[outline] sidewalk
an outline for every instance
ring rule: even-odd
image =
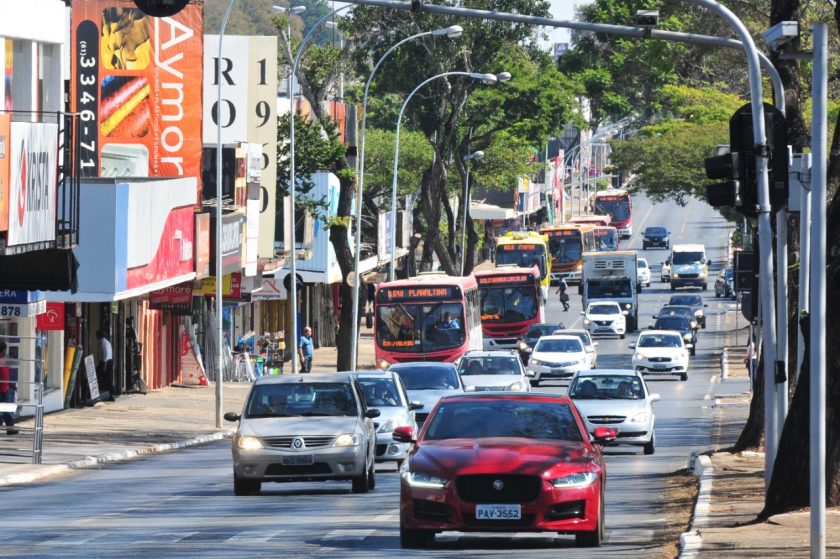
[[[699,476],[700,490],[692,517],[691,528],[681,539],[681,558],[700,557],[752,558],[759,557],[809,557],[810,519],[808,510],[776,515],[763,522],[755,522],[764,505],[764,453],[751,451],[733,454],[720,449],[734,443],[740,433],[748,415],[751,396],[749,377],[743,361],[746,354],[742,344],[735,345],[734,332],[730,332],[723,355],[721,380],[715,385],[713,405],[716,427],[716,448],[698,459],[695,469]],[[826,524],[827,557],[840,557],[840,509],[827,511]]]
[[[220,430],[215,427],[216,408],[215,385],[196,387],[169,387],[144,394],[122,395],[113,402],[101,402],[92,407],[74,408],[45,415],[42,465],[31,464],[32,437],[31,433],[32,419],[21,419],[16,423],[21,429],[20,435],[8,436],[0,432],[0,486],[37,482],[53,476],[65,475],[77,469],[98,467],[104,464],[135,459],[146,455],[170,451],[231,437],[236,427],[235,423],[225,422]],[[250,383],[224,383],[222,412],[240,411],[250,388]],[[313,360],[313,373],[327,373],[336,371],[336,348],[317,348]],[[361,369],[374,367],[373,330],[362,328],[360,332],[359,363]],[[284,371],[289,372],[288,363]]]

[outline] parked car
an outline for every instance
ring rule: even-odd
[[[657,226],[646,227],[643,233],[643,250],[645,250],[649,247],[662,247],[666,249],[670,248],[670,231],[663,227]]]
[[[688,377],[689,353],[691,348],[686,346],[683,336],[678,331],[648,330],[639,335],[637,342],[629,344],[630,348],[635,350],[632,357],[632,363],[634,370],[642,374],[662,374],[679,376],[681,381],[686,381]]]
[[[734,284],[734,272],[733,268],[725,268],[720,271],[716,279],[714,286],[715,296],[720,297],[734,298],[736,294]]]
[[[706,318],[704,309],[709,305],[704,303],[699,295],[672,295],[669,301],[668,305],[685,305],[691,307],[698,323],[700,324],[701,328],[706,328]]]
[[[527,364],[534,346],[541,336],[550,334],[556,330],[565,328],[565,325],[561,322],[557,323],[541,323],[531,326],[524,336],[519,342],[518,346],[520,358],[524,364]]]
[[[400,476],[400,544],[406,548],[422,547],[438,533],[445,531],[476,532],[541,532],[574,534],[577,546],[600,546],[605,536],[604,498],[607,475],[606,466],[599,445],[615,438],[616,430],[605,427],[595,428],[591,442],[581,417],[567,396],[527,393],[473,393],[443,398],[431,412],[427,427],[416,437],[410,428],[397,429],[394,439],[415,442]]]
[[[601,301],[597,302],[590,302],[586,310],[580,313],[584,316],[583,325],[589,331],[591,335],[615,335],[623,339],[625,338],[626,326],[626,317],[627,311],[622,311],[618,303],[613,301]]]
[[[572,377],[576,371],[591,369],[591,359],[579,337],[574,335],[551,335],[542,337],[536,345],[526,372],[532,386],[538,386],[542,381],[550,379],[563,379]]]
[[[263,482],[351,480],[353,493],[363,493],[375,487],[375,451],[376,437],[372,419],[380,416],[379,409],[367,407],[355,376],[349,372],[322,375],[266,376],[258,378],[252,386],[241,414],[230,412],[224,416],[227,421],[240,422],[232,441],[234,494],[242,495],[259,492]]]
[[[642,376],[637,371],[622,369],[601,369],[580,372],[575,375],[570,383],[568,392],[584,421],[588,432],[594,437],[597,429],[607,425],[617,431],[616,438],[606,444],[612,445],[627,445],[642,446],[644,454],[655,454],[655,416],[652,404],[660,399],[660,395],[650,392]]]
[[[447,395],[463,393],[464,387],[455,365],[451,363],[423,362],[405,362],[407,363],[392,364],[388,370],[397,373],[400,377],[406,389],[410,402],[419,402],[423,407],[415,413],[415,420],[419,431],[423,426],[428,414],[440,398]]]
[[[684,316],[671,315],[669,316],[659,316],[651,329],[654,330],[674,330],[679,332],[682,336],[691,356],[694,356],[696,352],[697,340],[696,322]]]
[[[465,391],[530,391],[530,385],[525,375],[525,371],[516,351],[512,350],[472,350],[465,353],[459,361],[458,369]]]
[[[662,307],[657,315],[653,315],[654,320],[662,316],[670,316],[675,315],[687,317],[689,319],[693,322],[693,329],[696,331],[700,326],[697,320],[694,309],[687,305],[671,305],[669,304]]]
[[[646,259],[641,257],[637,259],[637,271],[638,285],[640,290],[642,286],[649,287],[651,283],[651,271],[649,267],[648,263]]]
[[[597,350],[598,342],[592,340],[588,330],[584,329],[559,329],[561,330],[556,330],[551,334],[558,335],[575,335],[581,340],[590,359],[590,368],[597,368]]]
[[[365,371],[357,373],[356,377],[362,390],[365,401],[368,406],[380,410],[380,416],[373,422],[376,433],[376,444],[375,457],[377,462],[396,461],[398,466],[402,464],[409,449],[409,445],[394,441],[392,435],[394,429],[398,427],[409,426],[416,429],[415,411],[424,408],[420,402],[410,402],[402,381],[394,371]]]
[[[670,257],[665,260],[661,266],[660,276],[660,280],[665,283],[670,282],[671,268]]]

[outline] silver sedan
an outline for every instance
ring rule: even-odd
[[[410,427],[417,433],[417,426],[415,418],[415,411],[425,407],[419,402],[409,402],[407,393],[399,376],[391,371],[372,371],[357,373],[357,379],[362,389],[366,404],[381,411],[374,424],[376,431],[376,462],[395,461],[401,466],[406,457],[411,445],[407,443],[394,441],[392,434],[397,427]]]

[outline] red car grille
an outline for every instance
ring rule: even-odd
[[[475,474],[457,477],[456,486],[459,498],[465,502],[478,503],[496,503],[500,504],[529,502],[535,500],[539,496],[542,485],[542,479],[536,476],[516,475],[510,475]]]

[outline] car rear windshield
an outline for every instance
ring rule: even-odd
[[[530,328],[527,332],[525,336],[527,338],[539,338],[545,335],[549,335],[556,329],[562,328],[562,326],[557,324],[547,325],[546,323],[542,325],[536,325]]]
[[[521,374],[520,363],[518,357],[501,357],[493,356],[471,357],[465,356],[462,360],[459,367],[459,373],[462,375],[488,375],[492,374],[505,375],[517,375]]]
[[[641,381],[638,377],[626,375],[595,375],[585,376],[581,375],[576,378],[569,387],[569,394],[572,399],[639,399],[644,398],[644,392]]]
[[[372,407],[398,407],[402,405],[397,386],[393,379],[387,378],[360,377],[358,380],[363,392],[366,404]]]
[[[302,383],[264,384],[254,385],[245,410],[245,418],[309,416],[357,416],[357,408],[351,385],[347,382],[325,383]]]
[[[453,367],[429,366],[417,365],[419,366],[403,367],[394,370],[402,380],[406,390],[449,390],[458,388],[459,385],[457,377],[457,373]]]
[[[424,437],[425,440],[439,440],[463,438],[472,439],[499,437],[507,437],[579,442],[583,439],[574,415],[568,404],[554,401],[531,401],[515,399],[485,399],[442,403],[431,420]]]
[[[670,298],[669,303],[671,305],[702,306],[702,301],[700,297],[695,295],[675,295]]]
[[[655,328],[661,330],[686,330],[690,328],[689,320],[686,317],[676,316],[661,317],[656,321]]]
[[[535,348],[535,351],[540,352],[558,352],[562,353],[577,352],[583,351],[582,342],[578,339],[544,339],[539,341]]]

